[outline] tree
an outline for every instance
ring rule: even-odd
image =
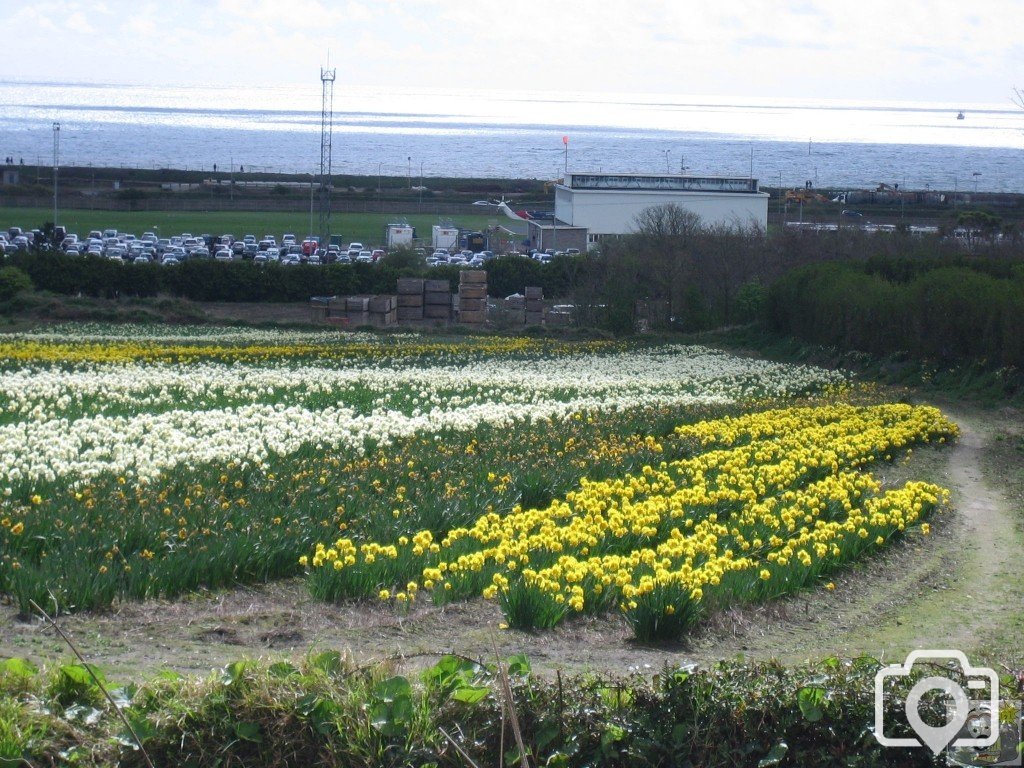
[[[696,214],[675,203],[647,207],[635,217],[633,242],[642,272],[642,283],[651,299],[668,301],[668,317],[680,317],[693,294],[693,286],[700,283],[699,264],[694,252],[695,239],[705,230],[701,218]]]

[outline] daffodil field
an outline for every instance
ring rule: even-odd
[[[826,582],[829,573],[911,532],[928,533],[927,517],[946,497],[944,489],[919,481],[888,488],[869,470],[921,444],[955,438],[957,428],[933,408],[880,403],[849,405],[844,378],[831,371],[743,358],[700,347],[530,338],[352,334],[230,328],[77,325],[0,336],[0,593],[27,614],[32,600],[60,611],[103,609],[120,600],[178,596],[193,591],[300,576],[322,600],[381,599],[403,611],[413,601],[496,600],[512,627],[551,627],[578,614],[623,614],[639,639],[677,638],[708,613],[738,602],[759,601]]]

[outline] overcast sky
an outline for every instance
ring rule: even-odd
[[[328,54],[337,71],[337,85],[509,89],[858,100],[905,100],[1008,105],[1013,86],[1024,86],[1023,0],[502,0],[131,0],[0,0],[0,29],[5,30],[0,78],[5,80],[108,83],[277,85],[316,82]]]

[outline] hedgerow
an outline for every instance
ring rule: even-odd
[[[537,675],[522,654],[498,664],[446,655],[424,671],[405,670],[390,662],[359,666],[335,651],[315,651],[298,661],[239,660],[201,679],[165,672],[142,684],[103,681],[134,731],[134,737],[83,664],[65,664],[40,671],[21,658],[0,663],[0,760],[6,763],[145,766],[144,753],[156,765],[220,766],[451,766],[480,765],[520,765],[520,752],[511,721],[514,712],[528,765],[645,766],[929,766],[946,764],[927,749],[884,748],[874,738],[874,677],[881,665],[875,659],[827,660],[790,670],[776,663],[721,662],[706,669],[666,667],[651,676]],[[909,736],[904,703],[906,692],[925,673],[919,670],[898,681],[883,699],[886,736]],[[1002,697],[1021,697],[1024,673],[1003,675]],[[927,709],[925,719],[941,713]]]

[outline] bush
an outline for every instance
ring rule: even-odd
[[[6,302],[12,299],[20,293],[32,291],[34,287],[31,279],[27,273],[16,267],[2,267],[0,270],[0,301]]]

